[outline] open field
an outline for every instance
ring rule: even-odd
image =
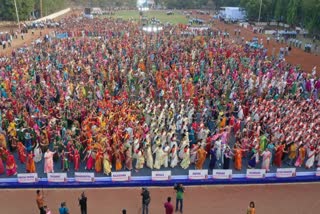
[[[177,24],[181,23],[182,24],[186,24],[188,23],[188,19],[182,13],[178,11],[175,11],[174,15],[167,15],[166,12],[168,11],[147,11],[142,13],[148,18],[152,18],[154,17],[161,21],[163,23],[169,22],[169,23],[173,24]],[[140,14],[139,16],[139,11],[136,10],[132,11],[134,10],[130,11],[117,11],[113,17],[116,18],[121,18],[126,20],[130,19],[139,20]]]

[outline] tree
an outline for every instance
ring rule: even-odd
[[[286,6],[287,0],[277,0],[276,3],[274,15],[274,18],[279,22],[286,20]]]
[[[2,18],[4,20],[14,21],[17,20],[16,15],[15,7],[14,2],[13,0],[0,0],[0,6],[1,4],[0,11],[0,18]],[[33,11],[34,5],[34,0],[16,0],[18,12],[20,20],[25,20],[29,19],[30,16]]]
[[[312,34],[320,33],[320,12],[319,14],[320,8],[320,0],[306,0],[302,1],[302,15],[301,19],[302,25],[308,29]]]
[[[0,11],[0,19],[4,20],[8,20],[13,21],[11,20],[16,20],[15,10],[14,3],[13,1],[7,0],[0,0],[0,6],[1,4]]]
[[[287,9],[287,23],[291,25],[297,25],[299,22],[299,15],[301,11],[301,0],[290,0]]]
[[[247,18],[250,20],[255,21],[253,20],[258,20],[260,9],[261,0],[241,0],[240,5],[245,8],[245,9],[247,13]],[[270,17],[270,13],[272,6],[272,0],[264,0],[262,1],[261,14],[261,20],[266,21],[268,21],[269,15]]]

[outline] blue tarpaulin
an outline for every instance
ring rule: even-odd
[[[58,33],[60,34],[56,34],[56,38],[60,39],[67,38],[68,38],[68,33]]]

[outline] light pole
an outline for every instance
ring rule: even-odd
[[[258,23],[260,24],[261,13],[262,7],[262,0],[260,2],[259,16],[258,19]]]
[[[20,29],[20,24],[18,11],[17,6],[16,0],[14,0],[15,9],[17,18],[18,25],[19,31]]]

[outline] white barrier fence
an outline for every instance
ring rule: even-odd
[[[246,174],[241,174],[233,173],[231,169],[226,170],[220,169],[213,170],[211,175],[208,175],[208,170],[189,170],[188,175],[184,176],[173,176],[171,171],[152,171],[150,176],[145,176],[139,177],[132,176],[130,171],[124,171],[112,172],[111,177],[95,177],[95,174],[92,172],[75,172],[75,176],[70,178],[76,182],[93,182],[97,181],[106,180],[114,182],[120,182],[134,180],[144,180],[163,181],[167,181],[173,179],[180,179],[201,180],[205,179],[220,180],[231,180],[234,178],[261,179],[264,179],[268,177],[281,178],[287,178],[299,176],[315,176],[320,177],[320,168],[317,168],[316,171],[305,173],[307,172],[299,172],[297,173],[295,168],[278,168],[276,173],[266,173],[266,170],[262,169],[247,169]],[[37,173],[19,173],[17,176],[17,181],[20,183],[37,183],[40,179]],[[63,182],[68,182],[67,173],[47,173],[47,181],[56,183]]]
[[[30,21],[33,22],[40,22],[52,19],[54,19],[67,13],[71,11],[71,8],[68,8],[57,12],[41,18],[36,20]]]

